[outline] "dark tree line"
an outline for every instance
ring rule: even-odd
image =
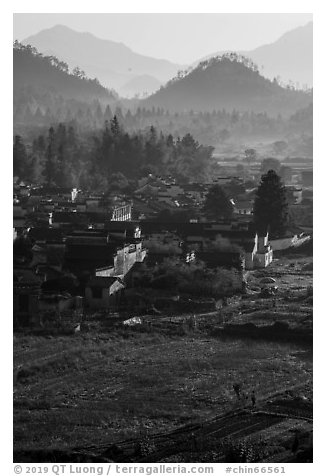
[[[146,132],[130,133],[126,132],[119,122],[118,117],[114,116],[111,120],[106,120],[104,128],[98,133],[78,134],[73,126],[67,126],[63,124],[49,128],[47,135],[42,134],[33,140],[32,144],[25,145],[23,139],[19,136],[14,137],[14,174],[20,178],[34,182],[41,182],[63,186],[79,186],[93,189],[106,190],[113,177],[120,173],[128,179],[134,179],[150,173],[166,175],[171,174],[183,181],[196,180],[206,180],[209,176],[212,163],[212,156],[213,148],[201,145],[189,134],[176,139],[171,135],[160,134],[153,125]]]
[[[36,131],[60,122],[73,124],[75,128],[82,131],[101,130],[105,121],[109,121],[116,115],[120,123],[127,132],[132,133],[148,128],[152,125],[157,129],[177,137],[190,133],[195,139],[204,144],[211,144],[225,147],[237,140],[242,139],[264,137],[280,145],[284,143],[278,138],[287,136],[292,137],[296,136],[296,143],[298,143],[298,137],[312,137],[312,111],[308,110],[304,113],[286,119],[281,116],[271,117],[264,113],[260,113],[218,110],[211,112],[186,112],[174,114],[162,108],[156,107],[149,108],[139,107],[134,111],[127,110],[116,103],[104,104],[96,99],[90,103],[83,103],[79,101],[53,98],[50,92],[42,94],[38,101],[38,106],[29,104],[30,95],[23,89],[15,94],[14,105],[14,124],[23,135],[26,129],[32,128]],[[285,155],[289,152],[279,146],[274,152],[278,155]]]

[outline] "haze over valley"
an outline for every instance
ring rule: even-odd
[[[21,134],[26,129],[47,127],[53,123],[75,121],[80,127],[94,130],[103,127],[104,121],[111,119],[116,112],[122,125],[131,132],[153,126],[176,137],[190,131],[199,142],[216,147],[216,152],[239,153],[246,142],[256,147],[261,143],[266,152],[274,141],[283,140],[289,144],[288,152],[311,155],[312,119],[312,90],[307,88],[312,76],[312,22],[284,34],[278,41],[245,53],[221,53],[198,62],[192,66],[184,66],[134,53],[130,48],[120,43],[97,38],[92,34],[77,32],[68,27],[59,25],[40,32],[24,40],[19,48],[14,48],[14,129]],[[290,68],[293,79],[286,81],[281,79],[287,77],[286,68]],[[258,66],[251,58],[257,58]],[[300,54],[296,53],[300,44]]]

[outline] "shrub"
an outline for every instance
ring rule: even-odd
[[[223,268],[209,269],[201,262],[192,263],[188,264],[178,259],[172,258],[166,260],[161,264],[155,270],[150,283],[150,286],[156,289],[173,289],[176,291],[197,296],[201,296],[218,297],[222,295],[229,295],[241,290],[240,280],[237,270],[233,269],[229,270]]]
[[[141,457],[145,457],[149,455],[154,452],[155,452],[156,449],[155,444],[151,438],[147,435],[145,435],[136,445],[135,450],[135,454],[141,456]]]
[[[264,459],[266,455],[266,444],[262,441],[245,440],[235,441],[228,439],[222,444],[225,454],[225,462],[230,463],[249,463],[258,462]]]

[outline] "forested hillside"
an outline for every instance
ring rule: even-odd
[[[82,111],[84,113],[96,103],[108,104],[116,101],[118,95],[102,86],[97,79],[89,79],[79,67],[70,72],[68,64],[53,56],[44,56],[31,46],[24,46],[15,41],[13,53],[14,121],[16,125],[25,123],[29,124],[34,117],[36,124],[46,124],[47,120],[55,120],[59,117],[69,120],[74,112]]]
[[[276,116],[280,114],[288,116],[297,110],[306,107],[311,101],[311,93],[298,91],[289,86],[285,88],[279,85],[276,79],[272,81],[263,77],[259,72],[257,66],[250,60],[234,53],[229,53],[200,63],[196,68],[183,72],[179,72],[178,76],[170,81],[157,92],[143,101],[144,107],[162,107],[174,112],[191,111],[211,111],[224,109],[228,111],[236,110],[243,111],[265,112],[270,115]]]
[[[238,51],[237,53],[241,54],[254,61],[262,72],[263,76],[272,80],[276,77],[280,81],[301,86],[307,85],[308,87],[312,87],[313,81],[313,23],[309,21],[306,25],[295,28],[285,33],[274,42],[260,46],[251,51]],[[197,66],[200,62],[225,53],[225,52],[216,52],[206,56],[195,62],[193,66]]]

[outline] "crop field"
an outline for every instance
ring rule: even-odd
[[[27,448],[70,447],[116,440],[138,434],[142,431],[170,430],[183,424],[197,422],[236,407],[238,403],[231,385],[240,381],[248,391],[255,388],[258,400],[311,379],[311,362],[301,358],[297,348],[287,345],[279,345],[263,343],[225,342],[215,339],[186,337],[173,339],[163,339],[141,334],[125,339],[103,341],[91,336],[50,339],[32,338],[26,346],[26,338],[17,338],[15,364],[17,368],[14,401],[15,448]]]
[[[234,433],[243,438],[263,433],[266,441],[274,439],[275,428],[282,428],[287,439],[295,427],[311,431],[312,407],[312,349],[310,344],[300,345],[294,342],[273,341],[228,336],[224,338],[213,333],[207,323],[221,325],[221,316],[217,313],[194,329],[185,330],[179,325],[172,326],[177,332],[172,332],[170,320],[157,326],[127,328],[117,327],[83,331],[74,335],[48,336],[18,333],[14,337],[14,449],[16,453],[37,450],[67,450],[92,447],[105,448],[123,441],[140,441],[145,438],[157,441],[151,461],[196,461],[184,447],[177,458],[170,450],[164,435],[180,432],[182,428],[193,428],[192,433],[209,429],[219,442]],[[273,313],[278,313],[280,318],[300,327],[312,324],[312,303],[286,299],[281,290],[275,308],[271,311],[271,300],[251,297],[225,310],[228,322],[270,324],[278,319]],[[209,460],[212,448],[204,451],[194,450],[198,461]],[[236,383],[241,384],[245,397],[238,399],[232,387]],[[255,413],[252,411],[250,397],[253,389],[256,395]],[[213,422],[226,414],[225,427]],[[212,458],[219,461],[217,452]],[[302,287],[304,299],[307,291]]]

